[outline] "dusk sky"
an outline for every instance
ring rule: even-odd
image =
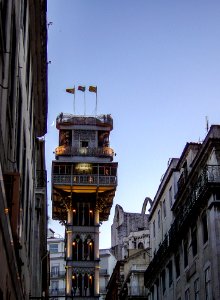
[[[121,205],[126,212],[141,212],[143,202],[146,197],[154,198],[161,179],[166,170],[169,159],[173,157],[180,157],[186,142],[201,142],[206,134],[206,115],[209,125],[220,124],[219,104],[220,100],[220,1],[188,0],[181,1],[147,0],[110,0],[106,1],[96,0],[48,0],[48,41],[48,75],[49,97],[48,130],[46,137],[47,156],[49,213],[51,217],[50,175],[51,163],[54,158],[53,152],[58,145],[58,131],[54,123],[59,112],[73,113],[73,95],[66,93],[66,88],[94,85],[98,87],[98,114],[111,114],[114,121],[114,127],[110,137],[110,145],[117,154],[114,160],[118,162],[118,185],[109,221],[100,226],[100,248],[109,248],[111,244],[111,227],[116,204]],[[76,114],[82,114],[93,115],[95,111],[95,93],[86,92],[86,109],[82,92],[76,90],[75,107]],[[64,228],[50,219],[49,227],[64,236]]]

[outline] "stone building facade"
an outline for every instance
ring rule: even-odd
[[[29,299],[29,297],[40,297],[47,294],[47,250],[46,246],[47,208],[45,154],[45,146],[43,137],[47,130],[47,52],[46,48],[47,38],[46,9],[46,0],[39,1],[29,0],[16,1],[12,0],[0,0],[0,143],[1,147],[0,156],[0,255],[1,274],[0,279],[0,299]]]
[[[57,235],[50,227],[48,230],[47,243],[47,247],[49,252],[50,258],[50,279],[49,296],[54,298],[52,299],[56,299],[64,300],[65,298],[65,278],[66,272],[65,265],[66,267],[65,258],[65,241],[63,237],[59,235]]]
[[[148,299],[152,300],[165,299],[174,300],[187,299],[220,299],[220,248],[219,243],[220,221],[220,126],[212,125],[203,143],[187,143],[179,159],[172,159],[160,185],[152,205],[149,218],[150,224],[151,262],[145,273],[145,286],[148,290]]]
[[[115,210],[115,214],[111,228],[112,240],[112,250],[118,260],[110,279],[107,288],[106,300],[115,299],[120,299],[124,300],[129,299],[143,299],[147,296],[147,291],[144,285],[144,273],[149,263],[150,258],[149,243],[150,239],[148,221],[148,216],[146,213],[146,208],[149,201],[151,202],[150,198],[146,198],[143,204],[142,211],[141,213],[132,213],[124,212],[123,208],[119,205],[116,205]]]
[[[118,261],[124,259],[127,254],[128,249],[138,248],[138,238],[133,235],[129,236],[131,232],[139,232],[148,229],[148,216],[145,212],[139,213],[131,213],[125,212],[121,206],[117,204],[115,208],[115,213],[112,226],[111,227],[111,246],[115,256]],[[140,243],[143,243],[143,241],[139,240]],[[125,237],[128,240],[124,240]]]

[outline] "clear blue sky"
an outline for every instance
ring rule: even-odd
[[[53,123],[60,112],[73,113],[72,95],[66,93],[64,89],[80,85],[98,85],[98,114],[110,113],[114,120],[114,129],[111,134],[111,146],[117,154],[115,161],[119,162],[118,173],[118,186],[109,221],[101,225],[100,248],[111,247],[111,227],[115,205],[120,204],[126,212],[141,212],[142,205],[146,196],[154,198],[162,176],[166,170],[169,158],[180,156],[186,143],[202,141],[206,133],[206,115],[210,124],[220,124],[219,104],[220,100],[220,1],[188,0],[181,1],[147,0],[111,0],[107,1],[95,0],[48,0],[48,23],[53,22],[48,31],[48,50],[49,90],[48,132],[46,136],[48,177],[50,174],[50,168],[54,150],[58,144],[58,132]],[[94,114],[95,98],[93,93],[86,92],[86,114]],[[76,97],[76,114],[84,114],[83,93],[77,92]],[[57,226],[53,220],[48,225],[62,234],[64,229]],[[49,203],[51,208],[49,181]]]

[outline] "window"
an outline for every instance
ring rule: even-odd
[[[208,267],[205,271],[205,299],[207,300],[211,300],[211,284],[210,271],[210,267]]]
[[[197,253],[197,230],[196,226],[195,226],[191,228],[191,242],[192,250],[193,258]]]
[[[185,269],[188,265],[188,241],[186,238],[183,242],[183,248],[184,262],[184,267]]]
[[[173,204],[172,197],[172,185],[169,190],[169,196],[170,208],[171,208]]]
[[[59,265],[55,265],[51,267],[51,277],[55,277],[59,275]]]
[[[153,300],[154,300],[154,285],[153,285],[150,290],[151,298]]]
[[[155,299],[160,300],[160,286],[159,279],[157,279],[156,282],[156,291],[157,297],[156,295],[157,298]]]
[[[188,288],[185,292],[185,300],[190,300],[190,292]]]
[[[208,240],[208,233],[207,220],[207,216],[205,213],[202,218],[202,222],[203,234],[203,243],[206,243]]]
[[[195,300],[199,300],[199,279],[197,278],[194,282],[194,298]]]
[[[166,288],[166,274],[164,269],[161,274],[162,287],[163,293],[165,292]]]
[[[160,225],[161,217],[160,210],[158,210],[158,229],[160,229]]]
[[[58,253],[58,244],[57,244],[53,243],[55,244],[50,244],[49,247],[49,251],[52,253]]]
[[[169,281],[169,288],[172,284],[173,280],[173,273],[172,262],[171,260],[168,264],[167,269],[168,267]]]
[[[88,147],[88,141],[81,141],[81,147],[89,148]]]
[[[153,237],[155,237],[155,219],[153,222]]]
[[[177,279],[180,275],[180,256],[178,253],[175,258],[175,265],[176,273],[176,277]]]
[[[52,281],[51,282],[51,286],[52,292],[58,292],[59,285],[59,281],[57,279],[56,281],[54,280]]]
[[[165,219],[166,217],[166,203],[164,198],[163,203],[163,215]]]

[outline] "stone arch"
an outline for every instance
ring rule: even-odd
[[[146,212],[146,208],[149,201],[150,207],[151,207],[153,203],[154,202],[150,199],[152,198],[146,197],[143,204],[142,209],[142,210],[141,214],[145,214]]]

